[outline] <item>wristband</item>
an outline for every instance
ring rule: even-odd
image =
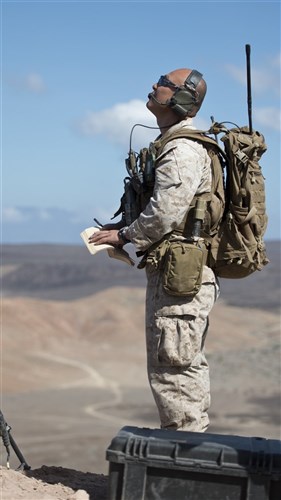
[[[122,228],[118,231],[118,236],[123,242],[125,244],[129,243],[130,241],[125,235],[126,229],[127,231],[127,226]]]

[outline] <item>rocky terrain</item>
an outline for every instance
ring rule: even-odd
[[[1,445],[2,500],[105,500],[108,466],[106,450],[112,439],[122,426],[159,427],[157,412],[147,383],[143,326],[144,318],[145,273],[108,257],[105,252],[92,257],[84,247],[51,245],[2,245],[2,360],[2,388],[1,407],[15,440],[31,467],[25,474],[14,470],[18,465],[17,457],[11,452],[11,470],[6,469],[6,449]],[[280,439],[280,242],[269,242],[268,252],[271,262],[263,271],[243,280],[222,280],[220,298],[211,315],[211,325],[206,347],[211,372],[212,398],[210,432],[264,437]]]

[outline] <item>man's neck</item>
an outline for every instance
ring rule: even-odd
[[[177,119],[176,118],[173,122],[170,118],[170,120],[160,121],[157,122],[162,135],[166,132],[174,125],[180,121]]]
[[[157,120],[158,125],[161,132],[161,135],[165,134],[171,127],[183,121],[187,124],[185,125],[192,125],[192,118],[180,119],[173,117],[175,118],[170,117],[168,120],[168,117],[165,119],[160,120],[162,119]]]

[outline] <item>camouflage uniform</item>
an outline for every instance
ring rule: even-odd
[[[146,264],[147,284],[146,309],[146,333],[148,376],[159,413],[162,427],[194,431],[205,431],[209,422],[207,413],[210,403],[209,370],[204,353],[204,344],[208,327],[208,316],[219,292],[218,284],[211,269],[204,265],[202,285],[198,294],[194,298],[170,296],[165,292],[162,285],[163,272],[151,260]],[[183,220],[195,194],[210,192],[211,186],[211,175],[210,160],[206,151],[201,144],[185,138],[177,138],[167,143],[157,161],[154,190],[150,201],[137,220],[128,227],[126,235],[138,249],[144,251],[178,226]],[[167,134],[180,130],[183,127],[192,128],[192,119],[187,119],[171,127]]]

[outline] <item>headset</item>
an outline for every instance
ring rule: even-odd
[[[185,81],[183,86],[179,87],[171,98],[168,102],[168,106],[172,108],[175,113],[182,117],[188,115],[192,111],[194,107],[199,101],[199,94],[196,90],[197,86],[201,80],[203,75],[197,70],[192,70],[192,71]]]

